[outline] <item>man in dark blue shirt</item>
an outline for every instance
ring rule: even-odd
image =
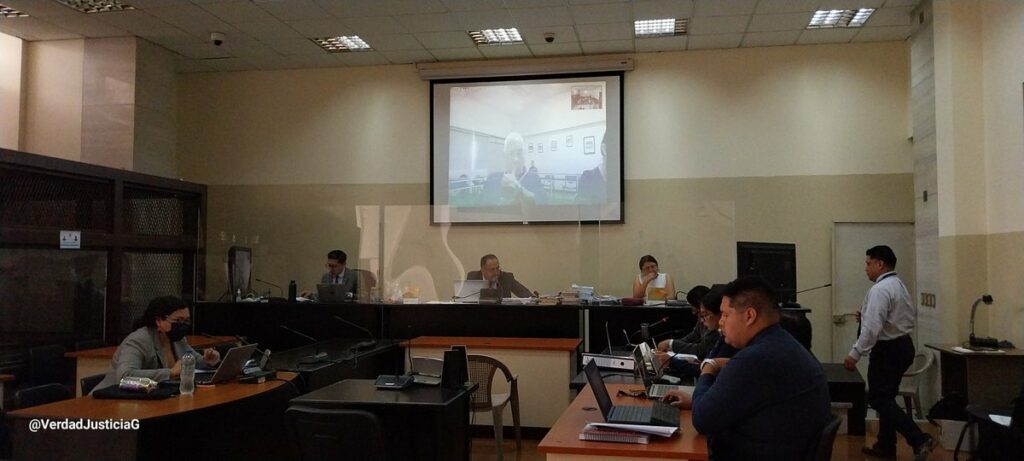
[[[693,424],[698,431],[708,436],[709,450],[713,458],[720,461],[737,460],[796,460],[804,458],[820,435],[830,416],[830,396],[822,367],[810,353],[779,325],[780,315],[773,288],[760,278],[746,277],[735,280],[726,287],[723,294],[721,329],[726,342],[740,351],[732,358],[706,359],[701,365],[701,373],[692,397],[680,392],[673,392],[666,396],[666,400],[692,409]]]

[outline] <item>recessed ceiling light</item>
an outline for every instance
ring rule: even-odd
[[[118,0],[56,0],[60,3],[79,11],[90,14],[95,13],[112,12],[116,11],[135,10],[133,6],[125,4]]]
[[[686,18],[681,19],[669,18],[664,19],[658,19],[638,20],[634,21],[634,34],[636,38],[662,37],[667,36],[681,35],[685,34],[688,21]]]
[[[11,18],[28,17],[28,14],[22,12],[16,9],[7,6],[3,4],[0,4],[0,18]]]
[[[520,44],[524,42],[517,28],[498,28],[496,29],[485,29],[477,31],[468,31],[469,35],[477,45],[497,45]]]
[[[857,10],[842,10],[838,9],[834,10],[820,10],[816,11],[807,27],[808,29],[823,28],[833,28],[862,27],[876,9],[870,8],[862,8]]]
[[[359,51],[366,51],[371,49],[370,45],[368,44],[358,36],[340,36],[336,37],[330,37],[312,38],[311,40],[326,51],[333,53]]]

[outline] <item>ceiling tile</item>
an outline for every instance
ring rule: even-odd
[[[312,38],[317,37],[330,37],[350,35],[354,35],[353,31],[339,20],[333,19],[320,19],[316,20],[304,20],[292,21],[286,22],[290,27],[306,37]]]
[[[880,8],[885,0],[823,0],[821,4],[818,8],[823,10],[828,9],[851,9],[855,10],[861,8]]]
[[[274,17],[251,2],[245,1],[239,2],[223,2],[199,5],[204,9],[212,14],[225,21],[232,24],[246,22],[266,22],[275,21]]]
[[[757,14],[772,14],[798,12],[815,12],[821,0],[772,0],[770,1],[762,1],[758,3],[755,12]]]
[[[62,16],[50,16],[43,19],[47,22],[56,25],[65,30],[89,38],[97,38],[133,35],[123,29],[104,23],[89,15],[74,13]]]
[[[274,39],[260,40],[269,46],[275,51],[283,55],[303,55],[328,53],[311,40],[306,38],[285,38],[283,39]]]
[[[311,0],[289,0],[280,2],[274,1],[261,2],[257,5],[281,21],[307,20],[329,18],[330,14],[324,9]]]
[[[178,28],[195,37],[204,41],[208,41],[211,32],[215,31],[224,33],[228,41],[236,39],[251,39],[251,37],[234,27],[222,21],[217,24],[205,25],[198,24],[179,26]]]
[[[792,30],[788,31],[762,32],[746,33],[740,46],[745,47],[758,47],[775,46],[794,45],[802,32],[798,30]]]
[[[795,31],[805,29],[814,13],[809,12],[799,13],[754,15],[748,28],[748,32]]]
[[[328,53],[321,55],[311,55],[297,56],[307,62],[308,67],[325,68],[344,67],[344,64],[336,54]]]
[[[301,38],[302,35],[286,24],[277,20],[273,20],[268,22],[258,22],[252,23],[246,22],[233,24],[240,30],[247,35],[260,40],[267,39]]]
[[[230,55],[237,57],[243,57],[252,58],[268,56],[277,56],[281,54],[269,46],[263,43],[253,39],[249,39],[242,41],[237,41],[233,40],[229,41],[223,45],[228,51]]]
[[[859,29],[853,28],[836,28],[832,29],[812,29],[804,30],[796,44],[812,44],[835,43],[845,43],[850,42],[853,37],[859,32]]]
[[[368,51],[366,52],[355,52],[339,53],[338,57],[344,64],[353,66],[380,65],[389,64],[389,61],[378,52],[372,51]]]
[[[190,0],[128,0],[127,3],[138,9],[147,9],[160,7],[188,5],[192,3]]]
[[[422,62],[432,62],[436,61],[433,55],[422,49],[420,50],[385,51],[380,53],[393,64],[404,64]]]
[[[207,64],[201,61],[190,59],[177,59],[175,62],[175,72],[180,73],[187,73],[204,72],[212,70]]]
[[[178,5],[180,6],[161,7],[145,10],[145,12],[154,16],[170,24],[178,27],[196,25],[213,25],[221,23],[222,20],[203,9],[193,5]]]
[[[463,29],[458,21],[450,13],[442,13],[440,14],[406,15],[396,17],[396,20],[406,28],[410,32],[425,32],[448,31],[455,31]]]
[[[146,30],[166,27],[170,27],[170,24],[140,10],[133,11],[124,11],[103,13],[96,15],[96,19],[113,26],[135,33],[145,32]]]
[[[529,45],[548,45],[543,34],[550,33],[555,33],[555,38],[552,44],[571,42],[575,43],[578,41],[575,30],[572,26],[552,26],[550,27],[527,29],[521,29],[520,33],[524,40]]]
[[[688,41],[688,50],[711,49],[720,49],[737,48],[740,44],[744,34],[722,34],[720,35],[709,35],[691,36]]]
[[[379,35],[373,35],[362,37],[374,50],[381,51],[420,50],[424,48],[417,39],[411,34],[381,34]]]
[[[184,43],[197,44],[202,43],[202,41],[179,29],[174,27],[163,27],[144,30],[136,35],[157,43]]]
[[[752,14],[757,3],[757,0],[697,0],[695,5],[694,16],[718,16],[741,15],[747,15]]]
[[[585,24],[577,25],[576,30],[580,40],[584,42],[591,41],[630,40],[633,38],[633,23],[621,23],[603,24]]]
[[[315,0],[317,4],[333,15],[339,18],[367,17],[368,16],[385,16],[391,14],[388,3],[384,1],[369,0]],[[378,56],[378,58],[383,60],[383,57]]]
[[[394,15],[426,14],[435,13],[444,13],[448,9],[438,0],[388,0],[390,13]],[[384,1],[382,0],[369,0],[372,1]]]
[[[448,61],[471,60],[483,59],[483,56],[476,46],[468,48],[433,49],[429,51],[438,61]]]
[[[865,25],[870,27],[911,25],[911,18],[912,8],[906,7],[901,8],[882,8],[875,11],[868,20]]]
[[[543,42],[539,44],[530,44],[529,46],[534,56],[578,56],[582,54],[582,50],[578,42],[573,41],[573,42],[554,43],[548,44]]]
[[[374,16],[376,17],[342,18],[343,23],[360,35],[372,35],[372,33],[387,34],[392,34],[407,33],[407,30],[391,16]]]
[[[748,24],[751,20],[751,16],[718,16],[714,17],[696,17],[690,20],[686,30],[689,35],[704,35],[715,34],[738,33],[745,32]]]
[[[567,5],[567,0],[504,0],[508,8],[535,8]]]
[[[30,15],[30,17],[43,18],[50,16],[65,16],[70,13],[81,14],[72,8],[66,6],[55,1],[25,0],[5,0],[0,2],[10,7]]]
[[[633,21],[631,4],[625,3],[603,3],[605,4],[583,5],[575,6],[571,7],[570,11],[576,24],[600,24],[627,21]]]
[[[471,46],[475,46],[472,40],[466,32],[428,32],[424,33],[414,34],[417,39],[424,47],[429,49],[452,48],[462,48]]]
[[[238,71],[251,70],[255,68],[254,63],[247,59],[243,58],[224,58],[222,59],[210,59],[202,61],[210,70],[219,72]]]
[[[441,0],[444,5],[451,11],[465,11],[488,10],[505,9],[505,3],[501,0]]]
[[[42,19],[33,17],[22,17],[20,18],[10,18],[0,20],[0,32],[30,41],[73,39],[82,38],[82,36],[46,22]]]
[[[266,71],[309,68],[310,66],[307,60],[308,56],[277,56],[273,57],[268,57],[251,59],[257,69]]]
[[[570,5],[585,5],[590,4],[613,3],[629,3],[631,0],[568,0]]]
[[[865,27],[859,31],[852,41],[857,42],[888,41],[902,41],[908,38],[911,33],[911,26]]]
[[[520,58],[525,58],[532,57],[532,53],[528,47],[524,45],[504,45],[502,46],[485,46],[479,47],[482,54],[489,59]]]
[[[558,25],[572,25],[573,21],[568,8],[564,7],[552,7],[550,8],[538,8],[516,9],[511,10],[511,14],[521,28],[531,28]]]
[[[694,8],[693,4],[693,0],[642,0],[634,3],[633,8],[634,19],[681,18],[687,18],[692,17]]]
[[[646,38],[642,39],[635,39],[635,47],[637,52],[671,51],[678,50],[685,50],[687,47],[688,37],[684,35],[679,36]]]
[[[206,43],[201,43],[193,46],[179,46],[172,49],[187,57],[197,59],[222,58],[231,57],[227,50],[225,48],[219,47]]]
[[[584,54],[588,55],[610,53],[631,53],[635,51],[633,40],[615,40],[611,41],[589,42],[582,42],[581,44]]]
[[[517,23],[508,10],[487,10],[483,11],[469,11],[452,13],[453,16],[460,25],[462,30],[478,30],[492,28],[502,28],[515,27]]]
[[[900,7],[904,6],[915,7],[920,4],[922,0],[888,0],[882,5],[888,8],[889,7]]]

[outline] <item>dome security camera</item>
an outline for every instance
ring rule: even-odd
[[[210,37],[211,42],[216,46],[221,46],[225,41],[226,37],[224,33],[220,32],[211,32]]]
[[[543,34],[544,39],[546,43],[553,43],[555,39],[555,33],[551,32],[548,32]]]

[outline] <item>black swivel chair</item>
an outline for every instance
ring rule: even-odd
[[[104,379],[106,375],[105,373],[100,373],[102,374],[98,374],[84,377],[80,379],[80,383],[81,391],[83,396],[90,394],[93,389]]]
[[[47,384],[25,388],[17,391],[14,396],[14,409],[21,409],[72,398],[71,394],[63,384],[55,383]]]
[[[959,456],[966,433],[973,423],[978,425],[978,446],[970,459],[983,461],[992,460],[1024,460],[1024,384],[1021,391],[1011,407],[995,408],[972,404],[966,406],[968,420],[959,436],[957,446],[954,452],[954,460],[960,460]],[[1008,416],[1012,418],[1009,428],[998,424],[991,419],[992,415]]]
[[[834,441],[842,420],[839,416],[832,414],[830,419],[823,427],[819,438],[813,443],[804,459],[807,461],[830,461],[832,454]]]
[[[61,345],[47,345],[29,349],[29,384],[34,386],[52,383],[60,383],[65,385],[69,384],[68,373],[69,368],[67,359],[64,356],[66,349]]]
[[[290,440],[300,460],[351,459],[373,461],[385,461],[387,458],[383,435],[379,420],[374,414],[360,410],[334,409],[323,409],[295,406],[286,409],[285,418]]]

